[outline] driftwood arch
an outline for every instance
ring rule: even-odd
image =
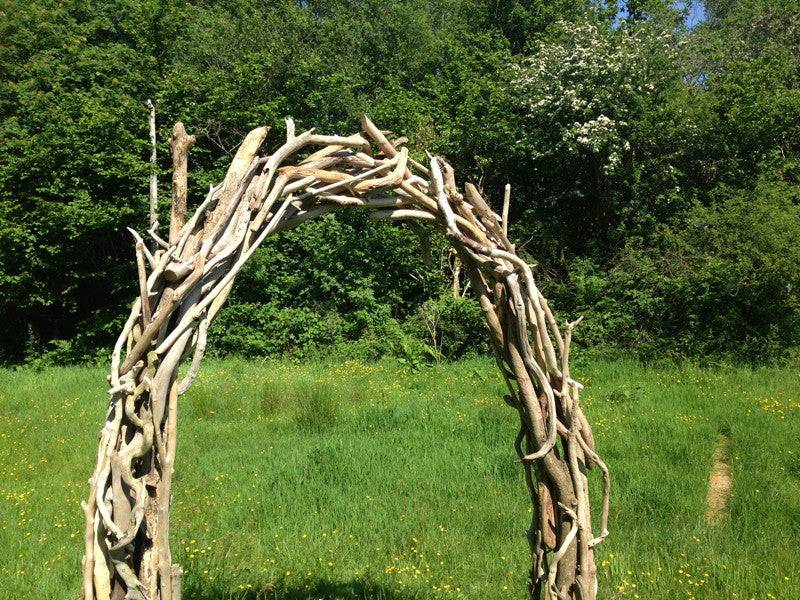
[[[237,273],[266,237],[346,205],[367,208],[374,219],[427,220],[443,231],[458,254],[484,312],[497,364],[509,388],[504,400],[519,413],[520,428],[514,444],[522,464],[533,509],[527,536],[531,554],[529,594],[534,599],[594,599],[598,592],[593,547],[606,537],[610,486],[608,470],[595,451],[591,429],[579,406],[580,385],[570,376],[569,353],[573,322],[560,329],[545,299],[538,290],[530,266],[518,257],[506,234],[507,209],[501,219],[471,183],[460,193],[452,169],[443,159],[431,156],[428,167],[410,158],[403,138],[391,141],[367,117],[362,118],[362,133],[346,137],[319,135],[312,130],[296,135],[293,121],[287,120],[287,140],[272,155],[257,155],[269,128],[256,128],[245,137],[222,183],[211,189],[201,206],[186,220],[186,155],[194,140],[179,122],[173,130],[173,200],[169,239],[164,242],[150,229],[159,249],[151,253],[134,231],[140,291],[112,353],[108,411],[87,501],[83,503],[86,518],[82,594],[83,600],[180,600],[181,570],[172,563],[169,545],[169,514],[176,443],[177,398],[195,381],[205,349],[207,328],[228,296]],[[604,486],[599,536],[593,533],[586,471],[594,466],[603,474]],[[187,375],[178,380],[179,362],[192,353]]]

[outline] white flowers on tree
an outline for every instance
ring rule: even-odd
[[[577,26],[561,22],[564,35],[561,42],[540,44],[532,55],[515,66],[514,90],[525,119],[525,136],[519,142],[525,145],[534,158],[557,154],[590,155],[596,159],[606,174],[612,174],[622,163],[623,156],[631,150],[629,116],[658,89],[658,68],[652,68],[654,60],[661,64],[671,61],[677,55],[670,32],[659,32],[647,23],[629,27],[625,23],[613,30],[601,29],[590,23]]]

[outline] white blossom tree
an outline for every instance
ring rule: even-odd
[[[538,183],[543,191],[542,203],[569,202],[558,211],[564,221],[562,228],[582,237],[567,244],[574,248],[585,243],[612,244],[615,229],[627,215],[636,209],[630,205],[637,192],[631,187],[637,180],[636,171],[650,167],[641,163],[654,153],[660,155],[664,131],[676,129],[659,121],[666,91],[682,80],[676,66],[680,47],[674,31],[653,21],[639,21],[612,23],[599,20],[579,23],[558,22],[559,34],[534,47],[532,53],[515,65],[511,91],[522,122],[522,134],[516,141],[522,169],[528,169],[532,186]],[[658,172],[668,172],[661,164]]]
[[[633,117],[657,90],[663,88],[664,67],[677,57],[672,33],[640,23],[630,27],[624,22],[615,28],[589,23],[574,25],[561,22],[563,35],[560,41],[540,44],[530,56],[517,65],[514,89],[525,123],[525,135],[519,142],[528,146],[533,157],[555,154],[596,158],[605,173],[610,174],[620,167],[623,157],[631,151],[631,122]],[[548,139],[549,144],[541,144],[542,137]]]

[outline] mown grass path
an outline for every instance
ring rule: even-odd
[[[247,599],[342,599],[523,598],[528,558],[523,532],[529,512],[520,466],[514,462],[515,414],[501,402],[502,385],[489,359],[478,359],[412,372],[392,362],[294,365],[288,362],[211,361],[182,402],[173,519],[173,555],[185,568],[186,600]],[[584,403],[613,478],[611,537],[599,547],[600,597],[656,599],[800,599],[800,555],[795,544],[800,531],[800,382],[792,369],[701,369],[693,367],[647,368],[632,361],[577,361],[575,371],[587,385]],[[78,367],[0,372],[0,599],[75,599],[79,583],[83,500],[104,410],[104,369]],[[727,437],[733,487],[725,519],[709,526],[704,517],[713,452],[722,433]]]

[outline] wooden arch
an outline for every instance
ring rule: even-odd
[[[533,510],[527,534],[531,556],[529,591],[530,598],[593,600],[598,592],[593,547],[606,537],[610,486],[608,470],[595,451],[591,429],[579,405],[580,384],[570,376],[569,353],[573,322],[560,330],[544,296],[538,290],[530,266],[518,256],[506,233],[506,212],[501,219],[474,185],[466,184],[463,195],[457,186],[453,170],[442,158],[431,157],[427,166],[411,159],[402,139],[391,141],[365,116],[361,133],[346,137],[319,135],[312,130],[296,135],[293,121],[287,120],[287,140],[272,155],[257,155],[269,128],[256,128],[245,137],[222,183],[211,188],[201,206],[186,220],[186,155],[194,140],[179,122],[173,130],[173,200],[169,240],[163,241],[151,230],[159,248],[152,254],[134,231],[140,291],[112,353],[108,411],[86,502],[82,597],[86,600],[180,600],[181,570],[172,563],[169,545],[169,515],[176,444],[177,401],[196,379],[205,348],[207,329],[226,300],[237,274],[266,237],[344,206],[364,207],[374,219],[429,221],[445,233],[460,258],[485,315],[491,344],[509,392],[503,400],[518,412],[520,428],[514,444],[522,464]],[[604,487],[599,535],[592,534],[587,471],[594,466],[603,473]],[[188,374],[178,380],[180,360],[192,353]]]

